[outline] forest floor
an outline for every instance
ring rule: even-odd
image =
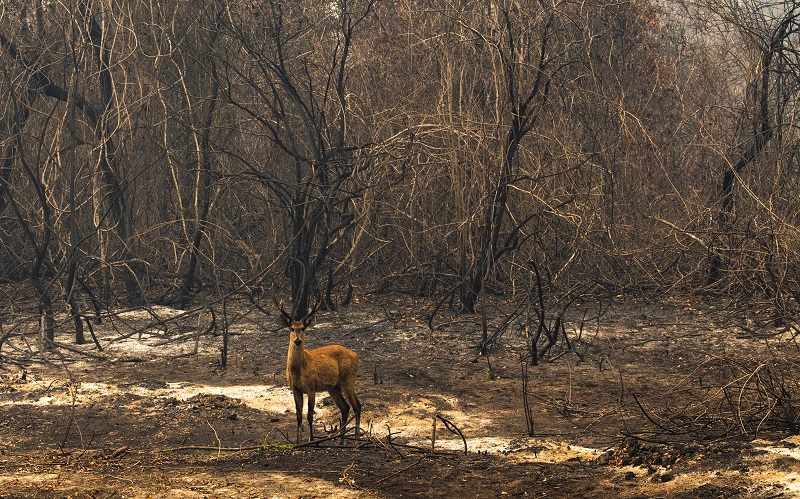
[[[652,304],[619,299],[596,320],[597,305],[576,305],[566,325],[574,352],[557,347],[549,358],[528,370],[527,401],[532,418],[533,437],[526,418],[521,357],[527,352],[525,330],[514,322],[496,341],[490,355],[476,356],[481,317],[439,315],[432,332],[426,325],[431,301],[386,295],[366,298],[338,312],[320,312],[307,340],[309,347],[338,342],[358,352],[362,360],[357,387],[363,406],[361,439],[325,440],[317,446],[293,448],[295,421],[292,398],[284,379],[287,336],[274,315],[230,313],[227,367],[221,370],[221,335],[192,333],[207,326],[209,316],[182,320],[177,310],[154,308],[162,323],[140,310],[123,313],[95,328],[103,352],[91,344],[73,348],[103,357],[95,359],[65,348],[22,364],[12,362],[36,336],[9,338],[0,351],[0,498],[295,497],[570,497],[767,498],[800,496],[800,442],[774,422],[797,401],[768,397],[775,386],[794,387],[777,367],[783,357],[798,358],[797,345],[788,337],[752,338],[724,307],[674,302]],[[327,436],[339,426],[336,408],[318,395],[315,424],[317,438]]]

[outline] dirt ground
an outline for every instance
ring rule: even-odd
[[[572,497],[767,498],[800,496],[800,440],[772,422],[778,403],[755,428],[749,421],[760,416],[753,380],[769,368],[756,359],[797,355],[797,346],[787,337],[758,340],[747,336],[724,307],[674,302],[653,304],[619,300],[596,321],[597,305],[576,306],[567,329],[576,353],[555,349],[549,360],[529,368],[527,394],[535,434],[529,437],[524,405],[520,356],[526,352],[525,329],[513,323],[486,356],[476,356],[479,317],[440,315],[432,332],[425,323],[432,303],[405,296],[371,296],[337,312],[320,312],[306,343],[311,347],[338,342],[358,352],[362,360],[357,390],[364,405],[361,439],[327,440],[318,446],[291,448],[295,436],[293,403],[284,379],[288,331],[280,329],[275,315],[230,313],[227,367],[221,370],[221,335],[193,333],[205,329],[210,317],[182,319],[179,312],[161,307],[152,310],[163,323],[141,310],[122,313],[94,328],[104,351],[87,344],[78,348],[103,358],[96,359],[66,349],[21,364],[14,362],[37,337],[13,336],[0,349],[0,498],[294,497]],[[336,408],[319,395],[315,420],[316,436],[331,435],[339,426]],[[727,368],[728,355],[741,360],[735,368]],[[67,345],[68,335],[56,339]]]

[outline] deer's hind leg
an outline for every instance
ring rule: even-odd
[[[329,391],[330,394],[341,413],[341,418],[340,437],[342,442],[344,439],[346,426],[349,414],[350,407],[342,394],[341,386],[335,384]]]
[[[308,410],[307,419],[309,427],[309,442],[314,441],[313,421],[315,401],[315,392],[309,390],[308,394]]]
[[[356,440],[359,436],[360,424],[360,418],[362,405],[355,393],[354,384],[354,380],[350,380],[353,381],[348,385],[344,385],[343,389],[346,396],[353,408],[355,417],[355,436]]]

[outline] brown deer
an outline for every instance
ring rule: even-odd
[[[313,441],[313,417],[316,393],[323,390],[328,391],[341,413],[341,424],[340,437],[343,442],[350,408],[347,401],[352,405],[355,416],[355,438],[359,436],[361,404],[355,393],[355,381],[358,369],[359,357],[356,353],[340,345],[330,345],[310,350],[304,348],[307,329],[314,324],[316,307],[301,320],[295,320],[278,304],[284,324],[290,329],[290,338],[287,359],[286,375],[289,387],[292,391],[295,403],[297,423],[297,441],[299,445],[302,426],[303,393],[308,395],[308,410],[307,417],[309,428],[309,441]]]

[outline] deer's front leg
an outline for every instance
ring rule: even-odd
[[[300,444],[300,436],[302,429],[302,419],[303,397],[303,392],[300,390],[292,388],[296,411],[297,432],[296,433],[296,444]]]

